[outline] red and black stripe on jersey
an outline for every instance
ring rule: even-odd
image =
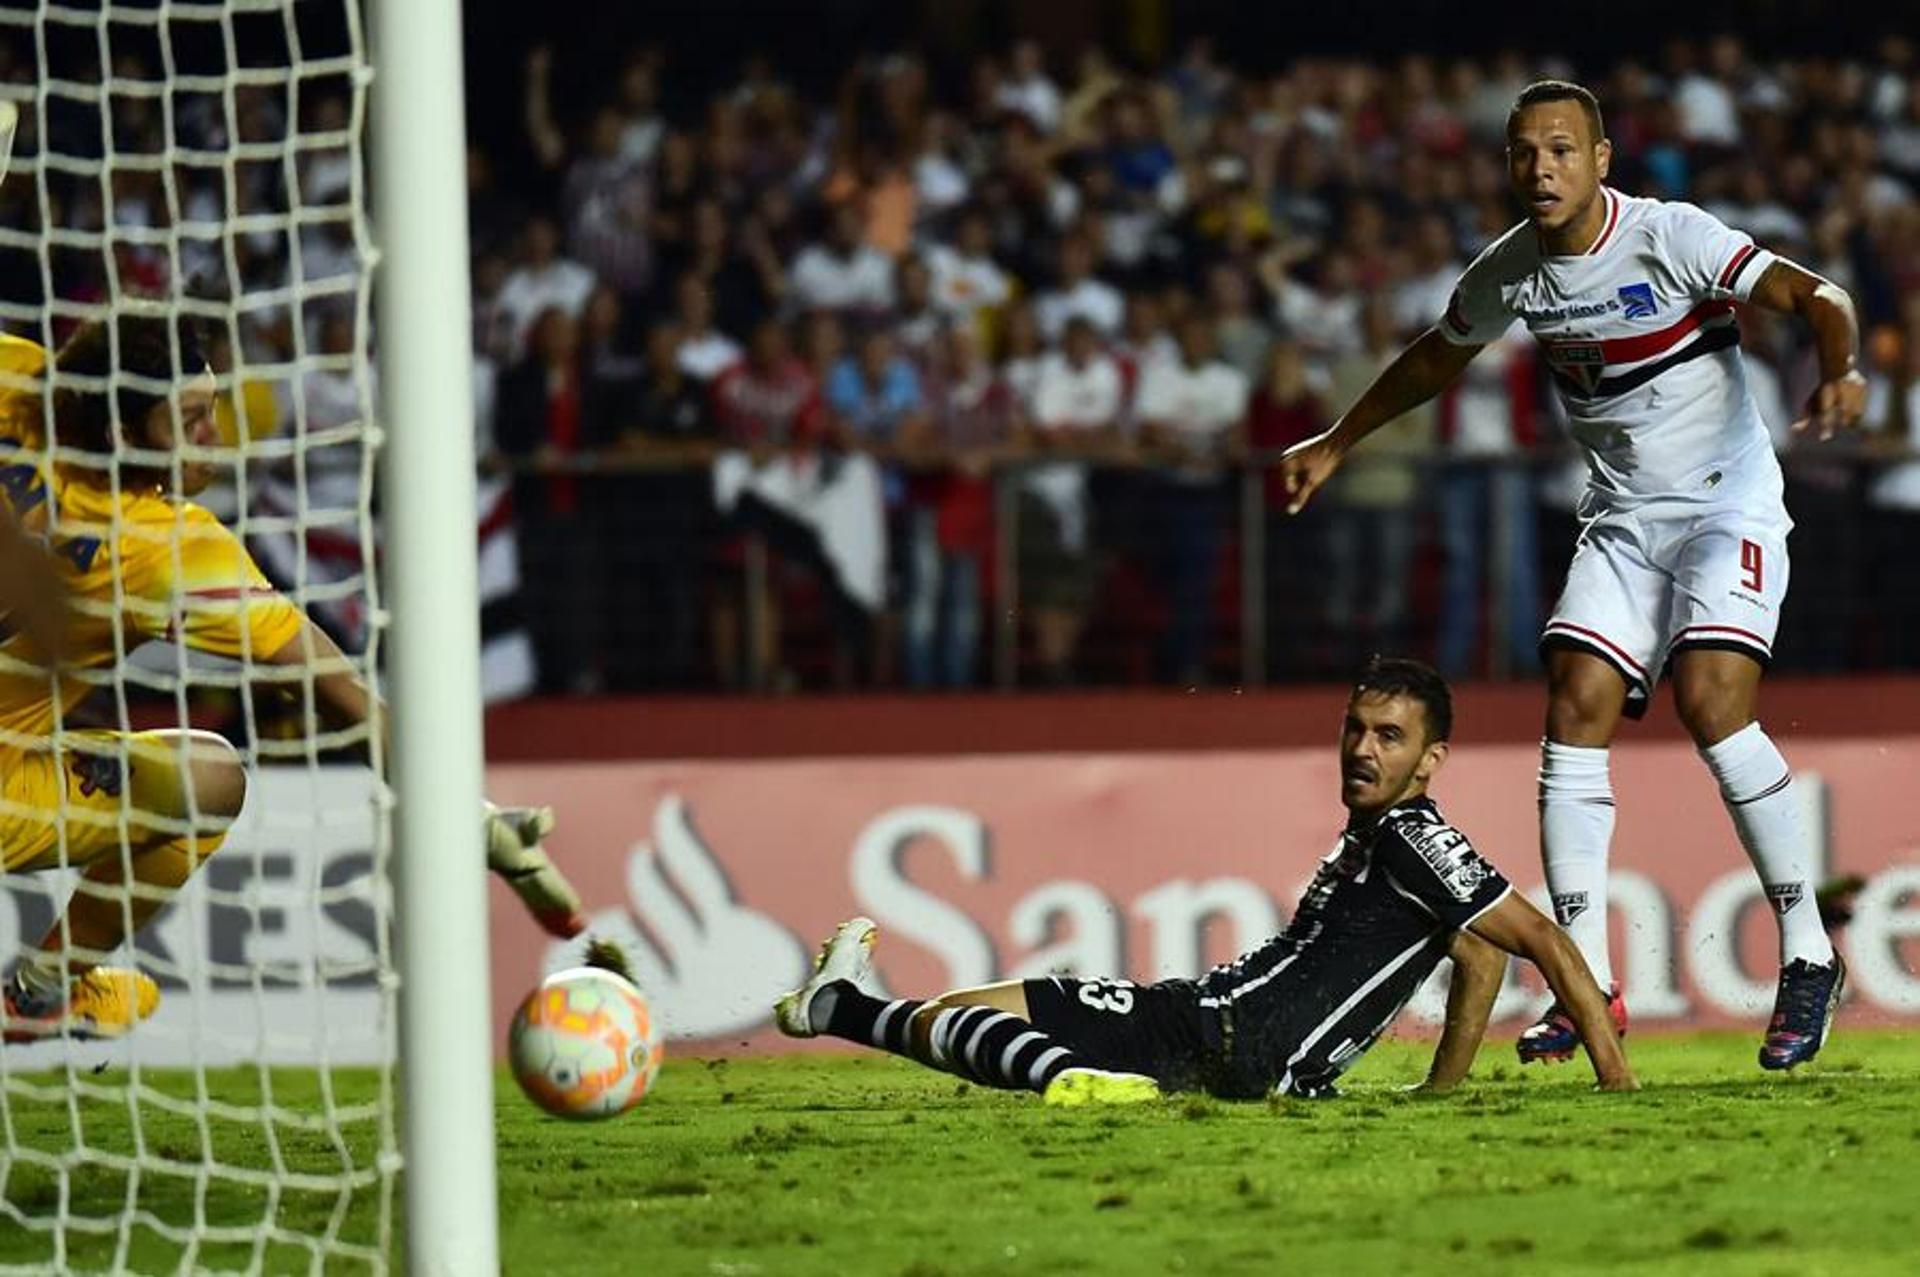
[[[1545,342],[1547,361],[1563,391],[1576,398],[1610,398],[1637,389],[1682,363],[1737,346],[1739,337],[1733,302],[1723,299],[1701,303],[1671,325],[1657,331],[1621,338],[1586,340],[1561,339]],[[1752,259],[1751,245],[1727,269],[1735,279]],[[1604,369],[1631,364],[1638,365],[1627,371],[1608,375]],[[1581,370],[1601,369],[1597,378]]]

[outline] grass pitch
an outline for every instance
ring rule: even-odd
[[[1232,1105],[1195,1097],[1129,1110],[1048,1111],[1035,1097],[989,1092],[876,1055],[712,1062],[670,1058],[655,1095],[638,1111],[608,1124],[580,1126],[545,1118],[500,1079],[502,1261],[508,1274],[818,1274],[1488,1272],[1894,1274],[1920,1272],[1920,1035],[1842,1033],[1815,1067],[1789,1078],[1758,1073],[1752,1034],[1633,1039],[1630,1050],[1647,1090],[1629,1097],[1591,1094],[1584,1065],[1520,1071],[1503,1041],[1485,1050],[1476,1078],[1450,1099],[1413,1099],[1398,1092],[1424,1072],[1425,1044],[1386,1042],[1350,1076],[1338,1101]],[[275,1221],[288,1232],[334,1229],[347,1242],[378,1237],[378,1192],[287,1192],[130,1174],[103,1162],[70,1173],[69,1212],[113,1219],[131,1193],[156,1223]],[[186,1249],[145,1223],[119,1237],[69,1233],[66,1255],[73,1268],[106,1269],[118,1258],[144,1271],[247,1266],[306,1272],[312,1256],[289,1242]],[[125,1101],[32,1099],[15,1091],[7,1103],[13,1147],[66,1150],[77,1110],[92,1148],[126,1148],[132,1132]],[[284,1163],[321,1170],[366,1157],[371,1128],[341,1144],[294,1129],[273,1132]],[[44,1216],[60,1210],[59,1176],[16,1156],[0,1191],[21,1210]],[[190,1154],[200,1138],[194,1122],[143,1103],[140,1121],[148,1149]],[[0,1218],[0,1263],[46,1270],[53,1238]],[[230,1164],[272,1165],[267,1129],[223,1124],[219,1155]],[[277,1098],[290,1109],[319,1099],[298,1074],[272,1075]],[[260,1087],[253,1073],[214,1076],[213,1093],[244,1101]],[[336,1074],[335,1103],[370,1100],[373,1080]],[[329,1256],[328,1274],[365,1267]]]

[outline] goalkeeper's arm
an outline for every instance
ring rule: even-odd
[[[0,640],[16,631],[25,631],[49,665],[56,664],[63,650],[69,611],[66,589],[44,546],[23,532],[5,506],[0,504]]]
[[[488,866],[510,886],[545,930],[559,938],[570,938],[586,930],[579,895],[542,848],[542,841],[553,830],[554,818],[550,807],[504,808],[485,802],[483,812]],[[311,671],[316,713],[336,727],[378,721],[384,753],[391,757],[391,739],[386,710],[330,636],[308,617],[295,637],[264,659],[266,664],[303,667]]]

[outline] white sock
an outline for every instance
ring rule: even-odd
[[[1556,919],[1582,954],[1601,988],[1610,988],[1613,978],[1608,949],[1608,857],[1615,816],[1607,749],[1571,746],[1547,740],[1542,743],[1539,791],[1542,857]]]
[[[1718,783],[1741,842],[1764,885],[1780,928],[1780,959],[1783,966],[1799,958],[1823,966],[1832,962],[1833,949],[1817,912],[1814,843],[1805,825],[1789,766],[1757,721],[1700,752]]]

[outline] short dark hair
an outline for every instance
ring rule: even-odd
[[[192,329],[178,317],[135,309],[84,323],[56,353],[51,374],[55,444],[105,457],[115,453],[115,417],[124,427],[143,422],[155,406],[171,398],[170,386],[202,372],[207,366]]]
[[[1356,699],[1365,694],[1408,697],[1421,703],[1425,712],[1429,742],[1450,740],[1453,714],[1450,688],[1443,676],[1432,667],[1418,660],[1376,654],[1370,658],[1353,687],[1350,699]]]
[[[1543,103],[1562,101],[1573,101],[1579,103],[1591,129],[1593,142],[1597,143],[1605,137],[1602,113],[1596,96],[1585,87],[1569,81],[1549,79],[1530,83],[1516,98],[1508,116],[1509,129],[1514,118],[1524,108]]]

